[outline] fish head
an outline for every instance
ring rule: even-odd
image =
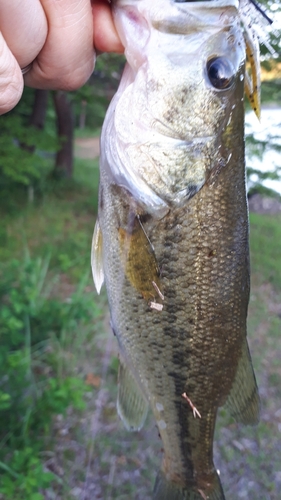
[[[214,0],[195,2],[179,2],[167,0],[116,0],[114,9],[116,26],[124,45],[128,65],[114,105],[114,128],[109,131],[115,135],[114,153],[108,163],[116,183],[122,185],[151,212],[156,211],[149,195],[144,195],[145,190],[152,192],[168,207],[182,206],[210,180],[214,182],[222,168],[226,167],[232,154],[233,136],[238,134],[243,142],[243,106],[245,59],[245,47],[236,0]]]

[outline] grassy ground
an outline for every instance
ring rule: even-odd
[[[32,467],[27,471],[35,486],[27,486],[24,494],[20,488],[12,490],[11,484],[2,496],[0,478],[0,500],[78,499],[83,500],[146,500],[150,499],[156,473],[161,460],[161,445],[153,420],[149,418],[144,430],[136,434],[126,433],[116,415],[115,405],[118,363],[115,340],[111,334],[105,295],[97,296],[94,291],[89,268],[90,247],[97,206],[97,165],[88,160],[77,160],[75,171],[75,182],[51,189],[40,201],[11,214],[2,211],[0,260],[4,262],[7,270],[9,261],[23,262],[31,258],[31,267],[27,266],[24,280],[35,273],[37,264],[40,276],[45,265],[44,285],[38,296],[57,300],[60,315],[61,307],[70,306],[58,335],[53,324],[46,331],[44,355],[38,351],[38,340],[28,352],[31,358],[30,369],[35,379],[45,383],[51,377],[62,384],[53,392],[59,403],[53,411],[50,423],[40,427],[40,432],[21,448],[25,450],[29,446],[35,452],[34,439],[41,443],[37,456],[45,471],[54,474],[46,485],[40,483]],[[280,337],[281,313],[281,217],[251,214],[252,289],[249,313],[249,339],[262,402],[262,416],[260,424],[255,428],[244,428],[234,424],[222,409],[217,425],[215,449],[215,464],[220,470],[227,500],[245,499],[250,500],[276,500],[280,498],[281,476],[280,434],[281,430],[281,400],[280,377],[281,341]],[[15,461],[9,462],[9,455],[4,445],[8,438],[2,431],[0,443],[0,453],[5,451],[11,471],[6,474],[2,464],[2,480],[6,477],[25,473]],[[68,389],[61,383],[69,378],[84,381],[84,385]],[[85,406],[76,404],[72,396],[80,391],[78,401],[83,400]],[[40,414],[48,407],[45,403],[36,410]],[[63,404],[62,388],[69,401]],[[36,323],[30,313],[34,330]],[[2,265],[2,278],[6,270]],[[45,385],[47,392],[51,390],[49,385]]]

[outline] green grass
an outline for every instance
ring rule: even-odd
[[[89,268],[89,252],[97,210],[98,196],[98,181],[99,177],[97,165],[97,161],[83,160],[76,160],[73,181],[49,185],[46,193],[32,204],[25,203],[25,207],[20,207],[14,212],[6,214],[3,210],[1,215],[0,250],[0,261],[8,261],[13,256],[17,258],[21,257],[26,246],[34,256],[51,254],[51,266],[64,272],[69,272],[78,279],[81,274],[81,269]]]
[[[99,137],[101,130],[101,128],[99,127],[95,129],[94,130],[87,127],[86,127],[82,129],[77,128],[76,130],[75,128],[75,138],[86,138],[95,137]]]
[[[86,373],[94,369],[95,364],[89,365],[96,353],[96,338],[104,330],[101,312],[104,307],[104,297],[97,301],[94,291],[90,268],[90,249],[97,209],[98,183],[98,173],[97,162],[76,160],[74,178],[69,182],[50,183],[42,194],[35,196],[34,203],[28,203],[23,191],[20,199],[12,199],[14,192],[10,193],[11,200],[6,211],[4,206],[1,207],[0,288],[0,299],[2,306],[0,310],[0,498],[4,500],[43,500],[45,490],[51,489],[66,496],[69,488],[61,476],[46,466],[46,458],[54,445],[53,434],[54,420],[57,415],[65,416],[71,411],[77,420],[86,408],[87,394],[90,388],[85,382]]]
[[[258,215],[253,213],[250,217],[250,223],[251,263],[252,271],[255,278],[259,277],[260,280],[270,283],[281,290],[281,216]]]

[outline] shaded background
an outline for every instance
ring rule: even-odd
[[[13,111],[0,118],[0,377],[0,500],[73,500],[150,499],[156,473],[161,461],[161,445],[153,419],[149,418],[142,432],[135,434],[126,433],[117,417],[115,407],[118,362],[115,339],[111,335],[105,291],[98,297],[94,290],[90,268],[90,248],[97,210],[99,135],[106,108],[117,87],[124,61],[121,56],[105,55],[99,58],[94,75],[81,90],[72,93],[25,90],[22,100]],[[261,126],[250,111],[246,118],[248,175],[251,233],[252,288],[249,312],[249,334],[251,350],[262,401],[262,417],[257,428],[244,428],[234,423],[222,408],[218,421],[215,446],[215,462],[220,471],[227,499],[274,500],[280,498],[281,480],[281,363],[281,205],[280,194],[281,143],[281,65],[279,37],[277,32],[271,39],[276,52],[274,57],[263,48],[263,109]],[[276,13],[281,6],[275,2],[269,5]]]

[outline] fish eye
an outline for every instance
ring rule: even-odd
[[[235,71],[230,61],[225,57],[212,57],[207,63],[207,71],[208,77],[213,87],[220,90],[228,89],[232,86],[234,79]]]

